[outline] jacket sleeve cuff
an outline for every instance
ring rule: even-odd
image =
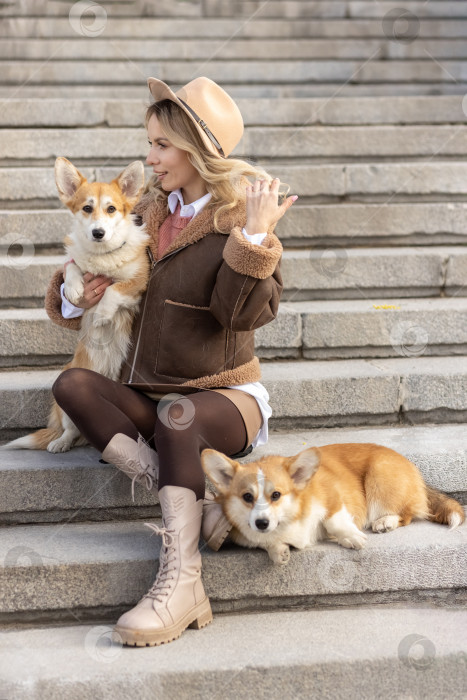
[[[64,319],[61,312],[62,302],[60,291],[61,284],[63,283],[63,275],[62,270],[58,270],[51,279],[46,293],[45,304],[45,309],[50,319],[59,325],[74,330],[79,330],[81,325],[81,317],[70,319]]]
[[[223,252],[223,257],[226,263],[235,271],[240,274],[250,276],[259,279],[265,279],[271,276],[275,270],[282,254],[282,246],[279,239],[270,231],[259,246],[246,240],[240,227],[234,227],[229,236]]]
[[[74,306],[66,297],[64,293],[64,283],[61,284],[60,291],[62,301],[61,312],[64,319],[78,318],[83,315],[84,309]]]
[[[264,233],[248,234],[245,228],[243,228],[242,233],[246,240],[257,245],[261,245],[263,241],[267,234],[266,232]]]

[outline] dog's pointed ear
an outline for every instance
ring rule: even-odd
[[[300,452],[296,457],[292,458],[288,468],[289,474],[294,482],[296,487],[300,490],[304,489],[313,475],[316,471],[320,462],[320,455],[318,450],[312,447]]]
[[[55,178],[56,184],[61,201],[66,204],[74,195],[79,188],[87,180],[72,163],[63,157],[58,157],[55,162]]]
[[[205,449],[201,454],[201,461],[204,472],[213,483],[220,493],[223,493],[229,489],[231,483],[235,473],[235,467],[236,463],[225,455],[217,451],[210,449]]]
[[[144,186],[144,167],[142,161],[133,161],[113,180],[111,184],[115,183],[126,197],[131,200],[137,200],[141,191]]]

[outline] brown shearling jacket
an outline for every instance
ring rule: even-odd
[[[156,205],[153,195],[148,192],[133,210],[141,216],[151,237],[148,252],[152,262],[149,282],[133,325],[131,348],[120,378],[123,383],[148,392],[155,392],[168,385],[183,385],[200,389],[216,388],[258,381],[261,377],[259,362],[254,353],[254,330],[273,320],[277,314],[282,285],[280,270],[281,244],[271,229],[260,246],[245,240],[241,230],[246,221],[246,208],[243,202],[220,218],[220,228],[230,233],[215,233],[213,224],[214,210],[208,206],[192,219],[167,249],[161,259],[157,261],[158,231],[167,214],[166,205]],[[61,314],[60,285],[64,278],[59,270],[52,279],[46,297],[46,309],[50,318],[61,325],[79,330],[80,319],[64,319]]]

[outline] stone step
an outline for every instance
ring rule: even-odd
[[[365,360],[303,361],[273,362],[263,363],[263,381],[271,396],[271,405],[273,409],[272,427],[294,428],[299,427],[351,425],[367,425],[397,421],[414,423],[439,422],[465,422],[467,415],[467,361],[465,356],[453,357],[432,357],[414,356],[410,357]]]
[[[299,200],[278,223],[276,231],[285,247],[321,246],[327,249],[333,246],[347,247],[364,246],[410,245],[419,244],[427,245],[467,243],[466,225],[467,202],[440,202],[432,203],[378,204],[342,203],[301,205]],[[68,210],[51,209],[7,210],[0,210],[0,252],[13,254],[11,247],[19,236],[25,238],[33,245],[35,250],[61,248],[63,239],[72,222]]]
[[[310,126],[306,124],[294,126],[248,126],[239,145],[234,149],[233,156],[273,161],[280,159],[332,160],[401,159],[454,157],[458,159],[467,157],[467,125],[388,125]],[[5,163],[34,165],[36,161],[52,161],[58,153],[66,153],[70,159],[85,160],[141,159],[145,157],[148,149],[147,136],[144,128],[108,128],[104,127],[93,129],[77,127],[72,130],[55,128],[41,129],[23,128],[10,128],[0,129],[0,147]]]
[[[288,429],[353,425],[369,425],[394,423],[461,422],[467,420],[467,362],[465,356],[441,357],[412,356],[380,359],[360,359],[325,361],[296,360],[264,362],[262,368],[262,380],[268,391],[273,412],[271,428]],[[46,425],[51,397],[50,388],[60,370],[33,370],[0,372],[0,436],[5,440]]]
[[[236,84],[222,83],[222,87],[236,100],[241,99],[255,100],[262,99],[287,100],[292,99],[318,99],[328,96],[334,99],[337,94],[341,97],[388,97],[392,96],[396,99],[404,96],[409,97],[449,96],[455,95],[463,97],[465,93],[465,84],[452,81],[451,83],[444,82],[424,83],[395,83],[367,84],[343,82],[295,84],[285,83],[280,85],[252,84]],[[35,99],[46,100],[61,98],[75,101],[93,99],[115,99],[115,86],[103,85],[30,85],[26,83],[19,86],[0,86],[0,97],[5,102],[20,98],[27,100]],[[124,86],[124,98],[147,102],[148,98],[145,75],[136,83]],[[183,85],[171,82],[171,86],[175,91]]]
[[[108,39],[122,38],[153,39],[186,38],[191,39],[195,36],[201,39],[232,38],[274,39],[279,38],[307,39],[342,38],[348,40],[352,38],[369,39],[373,38],[385,41],[389,38],[403,43],[407,41],[408,22],[404,27],[403,18],[391,15],[387,18],[384,31],[380,16],[373,19],[335,19],[331,21],[327,18],[273,19],[257,19],[241,23],[236,18],[226,19],[192,17],[189,22],[184,18],[155,18],[127,17],[115,18],[109,13],[106,19],[99,17],[93,32],[94,37],[102,36]],[[5,17],[0,25],[0,38],[52,38],[75,39],[80,36],[86,36],[86,26],[78,25],[73,26],[68,17]],[[429,38],[447,40],[467,37],[467,19],[424,18],[419,26],[412,17],[409,38],[425,39]],[[385,15],[394,8],[390,2],[382,6]],[[432,3],[419,2],[429,13]],[[331,4],[325,0],[323,7]],[[372,3],[366,3],[369,8]]]
[[[348,249],[354,246],[373,246],[421,244],[425,246],[431,244],[465,243],[466,233],[465,220],[467,203],[450,201],[433,203],[425,202],[396,203],[386,202],[381,204],[336,202],[331,204],[301,205],[299,199],[296,203],[278,223],[277,232],[285,246],[319,246],[330,249],[334,246],[340,246]],[[0,212],[0,232],[4,229],[2,220],[5,213]],[[13,225],[13,220],[11,224],[13,230],[24,230]]]
[[[467,258],[467,250],[461,246],[386,248],[348,248],[336,246],[324,249],[308,250],[284,250],[281,266],[284,284],[283,301],[304,301],[314,299],[360,299],[364,297],[371,303],[379,299],[449,295],[466,296],[467,290],[465,286]],[[17,238],[9,237],[11,249],[8,254],[0,256],[0,296],[3,306],[41,306],[51,275],[63,265],[65,258],[61,256],[36,254],[33,242],[15,234]],[[21,255],[14,254],[18,246],[22,246]]]
[[[276,320],[256,331],[256,354],[262,359],[292,358],[325,359],[403,356],[407,357],[439,355],[467,354],[467,298],[442,298],[437,299],[355,300],[341,301],[285,302],[281,304]],[[51,323],[44,309],[0,309],[0,335],[2,342],[0,349],[0,367],[63,365],[73,353],[77,340],[77,333]]]
[[[66,693],[84,700],[92,698],[102,688],[118,700],[124,697],[121,688],[137,695],[141,690],[141,678],[152,697],[163,697],[167,700],[184,700],[193,696],[214,699],[221,693],[228,698],[268,697],[274,700],[282,698],[286,683],[288,696],[301,699],[311,696],[342,698],[348,697],[375,698],[380,693],[388,697],[393,693],[410,693],[410,697],[442,697],[445,692],[452,698],[459,698],[464,664],[464,615],[453,610],[406,609],[398,611],[375,606],[365,610],[285,612],[216,617],[214,623],[200,633],[190,630],[176,643],[153,649],[139,650],[126,660],[124,673],[122,661],[129,651],[110,641],[112,627],[104,625],[5,631],[2,636],[2,650],[5,656],[5,687],[12,700],[37,697],[36,690],[47,686],[51,697],[59,697]],[[27,684],[19,667],[19,658],[31,659]],[[50,657],[57,659],[57,666],[49,664]],[[158,655],[158,665],[153,664],[154,652]],[[413,634],[412,629],[420,630],[424,634]],[[258,645],[258,637],[265,641]]]
[[[441,293],[465,296],[467,291],[464,287],[467,261],[467,253],[463,247],[408,248],[352,249],[332,247],[322,250],[284,250],[281,266],[284,283],[283,301],[295,301],[317,299],[365,298],[370,300],[374,297],[388,298],[397,296],[406,297],[437,296]]]
[[[298,193],[300,203],[308,204],[306,197],[318,203],[345,198],[349,201],[380,202],[387,206],[389,194],[391,203],[406,201],[410,198],[425,201],[459,198],[464,199],[467,193],[467,162],[426,162],[393,163],[387,162],[355,163],[327,163],[290,165],[262,160],[257,162],[290,186],[290,194]],[[126,147],[135,154],[122,157],[120,164],[111,167],[90,167],[70,153],[70,145],[62,151],[56,151],[48,167],[7,167],[0,169],[0,207],[5,208],[30,208],[59,207],[53,167],[55,155],[65,152],[88,179],[108,181],[115,177],[129,161],[138,158],[130,144],[123,144],[119,156]],[[82,147],[76,142],[76,148],[83,152]],[[152,174],[148,168],[148,177]]]
[[[360,551],[349,550],[330,542],[319,543],[310,549],[293,551],[287,567],[274,566],[265,551],[249,550],[231,545],[214,552],[202,545],[204,586],[215,612],[254,611],[299,606],[306,607],[413,601],[418,603],[440,599],[446,604],[465,603],[467,539],[467,522],[454,531],[438,524],[420,521],[386,534],[369,533],[366,547]],[[94,618],[114,620],[116,612],[134,605],[148,589],[155,577],[161,538],[153,537],[141,521],[4,526],[0,543],[0,582],[3,595],[0,604],[2,623],[38,620],[81,621]]]
[[[155,5],[149,1],[144,3],[128,0],[107,4],[106,12],[98,11],[97,17],[104,19],[124,16],[144,18],[150,16],[165,17],[176,16],[216,18],[244,17],[250,20],[259,20],[267,18],[283,18],[290,21],[298,18],[309,19],[314,18],[345,19],[387,18],[387,23],[398,24],[404,22],[398,15],[389,14],[391,7],[388,2],[373,3],[366,1],[349,2],[335,0],[331,3],[327,0],[269,0],[266,4],[258,0],[236,0],[208,0],[193,2],[175,2],[168,0],[163,0]],[[422,0],[413,0],[404,5],[402,16],[414,23],[418,19],[435,18],[447,19],[454,18],[465,19],[467,12],[467,3],[459,0],[449,2],[433,1],[428,5]],[[0,7],[0,16],[46,15],[48,17],[70,16],[70,2],[63,1],[46,2],[45,0],[18,0],[14,4],[8,3]],[[84,31],[96,16],[92,11],[79,8],[71,16],[80,18]]]
[[[317,61],[285,60],[275,61],[273,71],[269,62],[253,60],[221,61],[216,58],[209,60],[209,77],[218,83],[240,84],[244,83],[264,85],[272,84],[331,83],[348,81],[363,83],[444,83],[455,82],[464,89],[467,81],[467,61],[443,60],[442,64],[432,59],[386,61],[379,51],[363,64],[359,61],[321,60]],[[134,61],[123,58],[115,61],[63,61],[59,60],[41,61],[2,61],[1,84],[12,86],[48,84],[108,84],[123,85],[143,81],[144,77],[154,75],[168,83],[185,83],[206,72],[206,62],[201,62],[199,69],[189,61]]]
[[[260,19],[267,17],[283,17],[288,20],[298,17],[306,18],[325,17],[336,19],[344,19],[379,18],[384,19],[397,27],[398,22],[403,25],[404,21],[417,27],[420,19],[437,17],[442,19],[451,18],[465,19],[467,15],[467,3],[459,1],[451,2],[442,1],[426,3],[425,0],[414,0],[404,3],[404,8],[397,13],[393,13],[390,3],[383,1],[375,2],[361,1],[349,2],[309,1],[305,2],[298,0],[270,0],[265,4],[259,0],[204,0],[204,14],[209,17],[240,17]],[[408,29],[400,27],[399,33],[405,33]]]
[[[161,515],[157,498],[140,485],[135,485],[135,503],[131,500],[130,480],[111,465],[99,463],[100,454],[91,447],[74,449],[64,454],[52,454],[40,451],[0,451],[0,524],[97,521],[154,517]],[[467,437],[465,425],[455,425],[386,427],[333,429],[329,428],[308,431],[270,432],[268,443],[256,449],[241,462],[248,462],[269,454],[294,455],[308,446],[350,442],[370,442],[384,445],[396,450],[417,464],[427,484],[452,495],[463,503],[467,503]]]
[[[403,299],[372,303],[368,300],[305,302],[284,303],[282,313],[291,311],[301,316],[302,324],[301,346],[303,357],[310,359],[329,359],[359,357],[415,357],[437,355],[467,354],[467,298],[440,298],[436,299]],[[286,323],[281,324],[282,318],[265,327],[263,334],[269,329],[272,336],[280,327],[278,338],[285,340]],[[274,353],[268,349],[275,339],[271,338],[269,346],[259,334],[262,353]]]
[[[92,36],[95,22],[101,22],[104,26],[108,18],[120,17],[137,18],[144,18],[148,16],[197,18],[203,15],[202,4],[201,0],[158,0],[157,4],[149,1],[143,3],[138,0],[110,0],[106,0],[104,5],[97,4],[98,8],[93,11],[91,2],[78,6],[72,11],[73,4],[65,0],[16,0],[15,5],[9,4],[0,10],[0,17],[45,16],[52,18],[63,16],[70,17],[76,29],[80,28],[84,36]],[[451,16],[448,11],[444,16]]]
[[[243,700],[253,697],[281,700],[284,696],[301,700],[311,697],[345,699],[350,697],[368,700],[379,697],[444,698],[461,699],[465,673],[465,633],[467,613],[462,610],[420,608],[413,604],[396,609],[379,604],[358,609],[283,611],[216,616],[212,624],[202,631],[188,630],[176,643],[133,651],[111,640],[111,629],[118,616],[113,617],[110,623],[26,629],[6,629],[0,635],[4,695],[11,700],[28,700],[41,697],[45,687],[49,698],[76,698],[92,700],[97,697],[121,700],[129,696],[185,700],[196,697],[212,700],[220,697]],[[28,659],[27,674],[24,670],[24,659]]]
[[[179,39],[162,39],[156,42],[149,39],[131,39],[107,40],[105,32],[98,37],[89,38],[83,37],[68,40],[20,38],[0,39],[0,60],[46,60],[53,56],[53,60],[121,60],[123,56],[130,60],[147,60],[148,55],[153,60],[184,59],[201,61],[208,55],[224,60],[240,59],[276,59],[279,55],[283,60],[294,59],[360,59],[365,60],[376,53],[379,59],[425,59],[429,56],[438,59],[465,59],[467,55],[466,41],[462,39],[423,39],[407,43],[397,42],[385,37],[377,39],[277,39],[273,42],[261,39],[254,41],[234,37],[227,43],[222,39],[210,39],[200,40],[194,37]]]
[[[255,126],[287,126],[338,125],[427,124],[431,126],[441,124],[465,124],[467,105],[459,96],[435,96],[370,97],[335,97],[331,100],[316,98],[309,98],[280,100],[266,98],[253,100],[241,98],[237,100],[246,127]],[[143,119],[146,101],[135,99],[106,99],[97,97],[77,101],[63,98],[37,99],[12,99],[4,102],[0,114],[0,126],[17,128],[54,127],[143,127]]]

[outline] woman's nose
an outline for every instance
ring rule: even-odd
[[[146,163],[149,164],[153,164],[157,162],[158,162],[158,160],[155,155],[154,151],[155,150],[151,148],[146,159]]]

